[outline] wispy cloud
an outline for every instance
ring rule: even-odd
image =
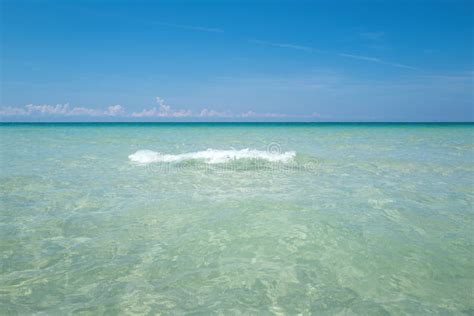
[[[383,32],[360,32],[359,35],[360,38],[364,40],[373,41],[378,41],[382,39],[385,35],[385,33]]]
[[[334,54],[339,57],[356,59],[380,64],[394,67],[413,70],[417,70],[417,68],[399,63],[391,62],[386,61],[379,58],[372,57],[366,56],[343,53],[333,53],[313,48],[312,47],[293,44],[268,42],[260,40],[249,40],[249,42],[257,44],[264,45],[281,48],[285,48],[303,51],[309,52],[326,53]],[[382,36],[383,35],[382,31],[377,33],[366,33],[366,37],[367,36],[374,38]]]
[[[96,11],[89,8],[85,8],[80,6],[71,6],[71,8],[82,13],[99,17],[104,18],[125,21],[131,21],[135,23],[145,24],[152,25],[157,25],[175,28],[188,30],[195,31],[217,33],[222,33],[225,31],[223,29],[198,25],[194,25],[174,23],[170,23],[161,21],[145,19],[141,18],[134,18],[134,16],[129,14],[125,15],[118,14],[111,12]]]
[[[388,46],[386,33],[381,31],[360,31],[357,35],[358,40],[360,40],[362,45],[363,45],[372,50],[383,51],[391,50],[389,46]]]
[[[474,82],[474,73],[472,72],[466,72],[465,74],[449,75],[431,75],[419,76],[419,78],[431,79],[436,80],[442,80],[454,82],[458,81],[459,82],[463,81],[470,82],[468,81]]]
[[[200,26],[191,25],[179,24],[172,23],[160,22],[152,21],[154,22],[150,22],[153,24],[170,27],[175,28],[184,29],[188,30],[204,32],[217,33],[223,33],[224,31],[223,29],[210,27]]]
[[[349,58],[361,60],[371,62],[387,65],[399,68],[409,69],[413,70],[417,70],[418,68],[398,63],[396,63],[385,61],[379,58],[372,57],[359,55],[356,55],[344,53],[338,53],[338,56],[346,58]]]
[[[282,48],[286,48],[298,50],[311,52],[315,52],[320,51],[313,48],[306,46],[299,45],[286,43],[278,43],[270,42],[259,40],[249,40],[249,42],[253,43],[258,44],[276,47]]]

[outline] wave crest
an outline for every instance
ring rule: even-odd
[[[296,154],[294,151],[282,152],[270,152],[251,149],[233,150],[225,150],[207,149],[207,150],[174,155],[172,154],[161,154],[161,153],[149,150],[139,150],[133,154],[129,155],[128,158],[133,162],[145,164],[160,162],[170,163],[175,162],[179,162],[191,160],[198,160],[210,164],[214,164],[225,163],[237,160],[244,159],[263,160],[271,162],[279,162],[286,163],[292,161]]]

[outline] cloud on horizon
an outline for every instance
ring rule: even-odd
[[[76,116],[85,117],[114,117],[138,119],[143,118],[190,118],[203,119],[207,118],[212,119],[233,119],[271,118],[316,119],[321,117],[318,113],[314,113],[306,115],[297,115],[277,113],[257,113],[251,110],[238,114],[234,114],[229,111],[218,111],[206,108],[195,113],[191,110],[187,109],[180,109],[176,110],[166,103],[164,99],[160,97],[156,97],[156,103],[159,105],[151,108],[144,108],[142,111],[129,113],[120,105],[116,105],[110,106],[105,110],[83,107],[70,107],[69,103],[53,105],[39,105],[29,104],[23,107],[14,107],[10,106],[4,107],[0,107],[0,117],[57,117],[55,118]]]
[[[110,106],[104,111],[101,110],[83,107],[70,107],[68,103],[63,104],[51,105],[44,104],[40,105],[29,104],[23,107],[13,107],[9,106],[0,108],[0,116],[32,116],[36,115],[67,116],[106,116],[122,116],[125,112],[121,105]]]
[[[160,97],[156,97],[156,102],[159,106],[159,108],[154,107],[150,109],[144,109],[140,112],[132,112],[131,117],[139,118],[142,117],[159,117],[172,118],[187,117],[192,116],[192,111],[188,110],[172,110],[171,106],[167,105],[165,102],[165,100]]]

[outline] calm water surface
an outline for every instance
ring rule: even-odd
[[[0,254],[0,314],[118,314],[327,314],[474,314],[474,213],[473,206],[474,158],[474,125],[263,124],[226,124],[48,124],[40,125],[2,124],[0,128]]]

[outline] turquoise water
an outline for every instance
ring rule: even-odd
[[[474,213],[473,209],[474,153],[474,125],[332,124],[49,124],[42,125],[2,124],[0,128],[1,187],[0,262],[0,312],[4,314],[118,314],[330,314],[474,314]]]

